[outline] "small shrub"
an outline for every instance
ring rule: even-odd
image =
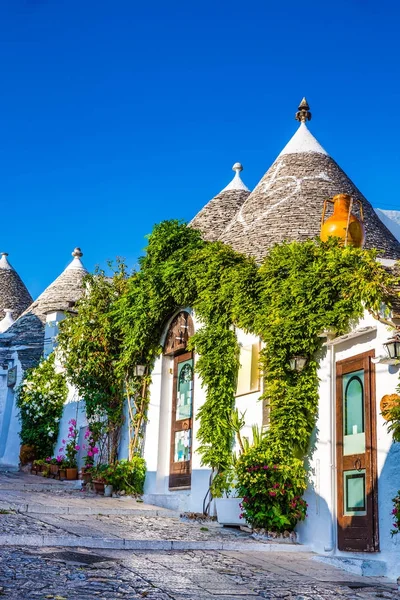
[[[239,496],[243,497],[242,512],[248,523],[255,528],[261,528],[275,532],[292,531],[298,522],[304,520],[306,516],[307,505],[302,496],[307,486],[305,468],[301,460],[288,456],[273,456],[269,450],[261,446],[251,448],[239,458],[237,465],[238,487]]]
[[[103,475],[104,482],[113,486],[114,492],[123,491],[134,496],[143,494],[144,484],[146,472],[146,464],[144,459],[138,456],[134,456],[131,460],[121,460],[113,464],[108,466]]]

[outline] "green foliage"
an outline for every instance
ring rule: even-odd
[[[112,485],[115,492],[119,492],[123,491],[129,494],[137,496],[143,494],[144,484],[146,472],[146,464],[144,459],[138,456],[134,456],[131,460],[121,460],[109,465],[101,464],[90,468],[93,480],[101,481],[108,485]]]
[[[396,496],[392,501],[393,501],[394,507],[392,511],[393,521],[393,528],[391,532],[392,537],[400,533],[400,490],[399,490]]]
[[[98,422],[107,420],[109,445],[108,453],[111,463],[117,458],[120,430],[123,420],[123,410],[125,399],[125,380],[119,366],[123,349],[123,336],[114,318],[115,305],[126,289],[127,277],[125,266],[121,261],[117,261],[117,265],[111,278],[105,275],[104,271],[98,270],[92,275],[87,275],[85,282],[87,290],[77,304],[78,314],[67,317],[60,325],[60,332],[58,338],[58,347],[62,357],[68,379],[78,390],[85,401],[87,418],[91,421]]]
[[[242,439],[241,478],[240,485],[255,502],[244,509],[252,523],[264,523],[277,530],[293,527],[296,520],[304,518],[305,508],[298,498],[305,488],[304,460],[310,450],[309,446],[318,411],[318,364],[323,351],[321,332],[332,329],[339,335],[348,331],[367,309],[377,316],[394,280],[377,261],[375,252],[350,247],[344,248],[335,240],[324,243],[317,240],[279,244],[272,248],[262,265],[218,242],[210,243],[203,241],[199,232],[178,221],[167,221],[156,225],[149,238],[145,256],[140,259],[140,270],[127,279],[125,269],[121,265],[111,281],[100,272],[88,280],[90,293],[81,300],[77,317],[65,320],[60,337],[60,346],[66,354],[68,374],[86,400],[89,416],[100,420],[105,414],[110,422],[120,426],[124,395],[128,394],[135,436],[141,432],[149,401],[150,374],[156,358],[161,352],[160,339],[168,321],[175,312],[189,306],[193,309],[201,325],[188,344],[198,355],[195,367],[206,390],[206,400],[196,415],[199,420],[198,436],[202,463],[223,476],[213,486],[222,493],[229,482],[234,429],[232,418],[239,361],[239,348],[234,330],[235,326],[260,337],[264,344],[261,359],[264,382],[263,400],[270,408],[270,423],[266,436],[259,434],[254,448]],[[290,371],[289,361],[294,355],[305,355],[309,361],[301,373]],[[278,467],[269,473],[245,470],[273,462]],[[147,365],[144,378],[135,377],[134,367],[138,364]],[[270,486],[281,485],[275,496],[270,494]]]
[[[239,458],[236,469],[238,480],[237,491],[240,497],[243,497],[242,508],[242,515],[254,528],[261,528],[271,531],[282,532],[286,530],[293,530],[297,522],[304,520],[306,516],[307,503],[301,498],[307,486],[306,472],[302,460],[283,453],[274,456],[269,448],[264,444],[260,446],[253,446]]]
[[[24,378],[17,391],[17,405],[20,411],[21,429],[20,435],[22,444],[26,444],[35,447],[35,456],[44,458],[52,455],[54,446],[58,436],[59,426],[64,404],[67,398],[68,391],[64,374],[56,372],[55,365],[55,356],[53,352],[47,359],[43,359],[36,367],[26,371]]]

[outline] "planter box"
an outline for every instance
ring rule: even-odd
[[[219,498],[215,499],[216,504],[217,516],[218,523],[229,526],[235,526],[246,525],[245,519],[239,517],[242,511],[239,505],[242,503],[243,498],[238,498],[235,497],[231,498]]]
[[[77,468],[66,468],[66,479],[69,480],[76,480],[78,477],[78,472]]]

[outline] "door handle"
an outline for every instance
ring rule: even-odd
[[[357,471],[361,471],[362,470],[361,463],[361,459],[359,458],[355,460],[354,467]]]

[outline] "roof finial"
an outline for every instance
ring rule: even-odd
[[[240,172],[243,171],[243,167],[241,163],[237,162],[233,165],[232,170],[236,172],[236,173],[238,176]]]
[[[308,121],[311,120],[311,113],[309,110],[309,106],[305,97],[304,96],[301,102],[298,107],[298,111],[295,116],[295,119],[299,121],[301,123],[305,123],[308,119]]]
[[[79,247],[76,247],[72,253],[72,256],[75,258],[80,258],[84,255]]]

